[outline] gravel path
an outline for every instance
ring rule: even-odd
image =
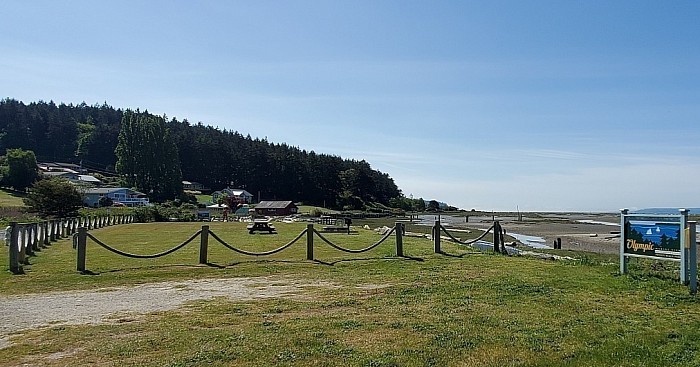
[[[0,349],[10,345],[9,336],[13,333],[50,326],[98,323],[114,321],[124,317],[175,309],[190,301],[211,299],[215,297],[226,297],[235,301],[245,301],[270,298],[299,297],[306,287],[330,287],[330,284],[321,284],[303,283],[289,278],[258,277],[252,278],[207,279],[186,281],[153,283],[135,286],[83,291],[58,292],[12,296],[0,296]]]

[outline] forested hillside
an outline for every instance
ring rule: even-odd
[[[116,150],[124,116],[130,114],[161,120],[168,132],[170,141],[174,142],[180,169],[183,179],[199,182],[213,189],[220,189],[229,186],[243,188],[265,199],[293,200],[342,208],[358,208],[368,201],[388,204],[390,199],[401,196],[401,192],[388,174],[372,169],[369,163],[308,151],[282,143],[277,144],[243,135],[236,131],[221,130],[201,123],[191,124],[186,120],[169,119],[164,116],[154,116],[146,112],[116,109],[106,104],[90,106],[83,103],[78,105],[41,102],[24,103],[13,99],[0,100],[0,153],[10,148],[32,150],[40,161],[82,162],[85,167],[113,172],[117,163]]]

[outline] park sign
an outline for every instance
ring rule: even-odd
[[[696,222],[688,222],[688,210],[681,208],[678,215],[629,214],[627,209],[621,209],[620,272],[623,274],[627,272],[627,263],[629,258],[646,258],[680,262],[680,279],[683,284],[689,284],[692,294],[696,292],[697,287]]]
[[[681,249],[680,245],[682,228],[680,221],[673,221],[667,222],[668,218],[663,218],[661,222],[655,218],[639,218],[635,220],[629,217],[625,224],[624,230],[625,240],[624,252],[628,254],[637,255],[642,255],[646,257],[656,257],[680,259]],[[672,220],[678,218],[669,218]]]

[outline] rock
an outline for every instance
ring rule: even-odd
[[[390,231],[391,229],[390,227],[384,226],[383,227],[379,227],[375,229],[375,231],[382,235],[384,235]]]

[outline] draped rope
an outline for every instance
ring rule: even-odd
[[[268,251],[262,252],[253,252],[240,249],[234,247],[224,241],[220,238],[214,233],[210,231],[209,234],[220,243],[224,246],[233,251],[244,255],[255,256],[262,256],[271,255],[286,249],[299,240],[303,235],[307,233],[307,229],[305,229],[298,235],[292,240],[286,244],[276,249]]]
[[[467,241],[461,241],[453,236],[443,225],[440,225],[440,227],[453,241],[463,245],[469,245],[473,244],[482,239],[494,228],[494,224],[486,230],[482,235],[475,239]]]
[[[160,253],[149,255],[141,255],[128,253],[111,247],[105,244],[99,240],[89,233],[87,233],[87,237],[91,238],[93,241],[102,247],[114,253],[131,258],[139,258],[143,259],[150,258],[156,258],[164,256],[174,252],[182,248],[200,235],[202,231],[198,231],[188,239],[184,242],[166,251]]]
[[[356,250],[344,248],[337,245],[333,243],[329,240],[324,237],[321,233],[314,229],[315,234],[322,240],[332,247],[338,250],[350,253],[360,253],[368,251],[376,247],[386,240],[395,230],[393,227],[389,232],[382,237],[379,241],[363,249]]]

